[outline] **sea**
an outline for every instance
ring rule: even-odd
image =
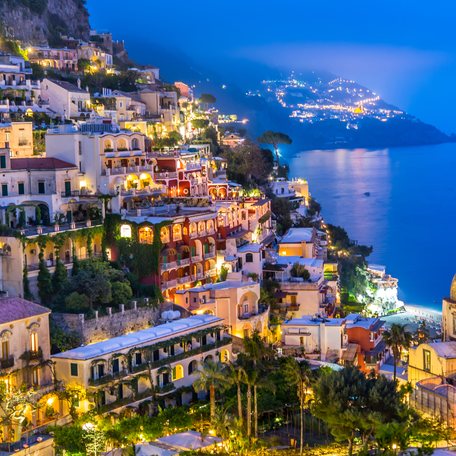
[[[324,218],[327,222],[344,227],[352,239],[364,244],[373,246],[373,253],[369,258],[369,262],[386,265],[388,273],[399,279],[399,298],[409,305],[441,311],[442,298],[448,296],[452,278],[456,271],[456,143],[447,144],[385,149],[345,149],[304,151],[285,157],[290,167],[290,176],[308,178],[311,193],[322,205]]]

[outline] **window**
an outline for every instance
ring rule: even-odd
[[[104,377],[105,373],[104,364],[98,364],[98,378],[100,378]]]
[[[38,335],[36,332],[32,332],[30,335],[30,350],[33,352],[37,352],[39,348],[38,341]]]
[[[300,345],[303,346],[304,344],[304,337],[302,336],[300,336]]]
[[[253,254],[251,253],[247,253],[245,259],[246,263],[253,263]]]
[[[143,227],[139,229],[139,242],[143,244],[152,244],[153,242],[153,230],[149,227]]]
[[[19,182],[18,185],[18,194],[21,195],[25,194],[25,186],[23,182]]]
[[[192,373],[197,371],[197,369],[198,365],[196,360],[192,360],[188,366],[188,375],[191,375]]]
[[[77,377],[78,375],[78,364],[76,363],[71,363],[70,366],[70,375],[73,377]]]
[[[423,367],[424,371],[429,372],[431,371],[431,354],[429,350],[423,350]]]
[[[39,373],[40,369],[38,368],[34,368],[32,372],[32,382],[35,386],[40,384],[40,377]]]
[[[115,374],[119,373],[119,360],[120,359],[116,358],[112,361],[112,370],[113,374]]]
[[[2,184],[2,196],[8,196],[8,185],[6,184]]]
[[[175,381],[183,378],[184,376],[184,370],[182,365],[178,364],[179,365],[174,366],[172,370],[172,381]]]
[[[0,158],[0,168],[6,168],[6,157],[5,155],[1,155]]]
[[[9,342],[8,340],[4,340],[3,342],[2,340],[2,353],[1,351],[2,359],[5,360],[9,358],[10,349],[9,351]]]
[[[39,181],[38,184],[38,193],[41,194],[45,194],[45,182],[43,181]]]
[[[135,352],[135,363],[137,366],[142,364],[142,354],[141,352],[137,352],[136,354]]]
[[[71,181],[65,181],[64,185],[65,187],[65,196],[71,196]]]

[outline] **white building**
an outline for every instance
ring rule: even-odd
[[[91,111],[90,106],[90,93],[87,91],[67,81],[61,81],[45,78],[41,84],[41,99],[49,104],[49,109],[57,115],[65,119],[72,118],[79,118],[83,115],[88,117]]]
[[[347,341],[347,337],[345,334],[345,320],[341,318],[324,318],[309,316],[301,316],[303,317],[285,321],[282,326],[282,343],[285,348],[300,350],[304,354],[317,354],[322,361],[336,361],[342,357],[342,350],[346,347]]]

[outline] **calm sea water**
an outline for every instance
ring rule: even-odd
[[[451,280],[456,270],[456,143],[442,145],[374,150],[358,149],[318,150],[302,152],[288,160],[292,177],[304,177],[308,179],[311,193],[323,205],[323,215],[328,222],[343,226],[352,238],[361,243],[374,246],[374,251],[369,261],[386,265],[388,272],[399,279],[399,296],[405,303],[441,309],[441,299],[448,295]]]

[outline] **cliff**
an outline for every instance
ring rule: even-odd
[[[59,45],[61,34],[88,40],[90,29],[88,12],[85,6],[85,0],[0,0],[0,16],[1,34],[8,39],[15,39],[27,44],[42,44]]]

